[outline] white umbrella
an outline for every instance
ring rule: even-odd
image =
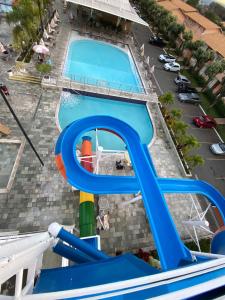
[[[48,54],[49,52],[49,50],[46,46],[42,45],[35,45],[33,48],[34,52],[41,54]]]

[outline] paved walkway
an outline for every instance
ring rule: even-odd
[[[73,191],[57,171],[54,160],[54,146],[59,133],[56,126],[55,115],[57,106],[60,96],[60,90],[51,89],[42,90],[38,85],[24,84],[12,82],[2,75],[11,92],[11,104],[17,113],[35,146],[44,161],[46,166],[42,167],[29,146],[26,144],[18,165],[17,171],[12,188],[9,193],[0,194],[0,229],[17,229],[23,232],[45,230],[53,220],[63,224],[78,224],[79,202],[79,193]],[[102,242],[102,248],[109,253],[113,253],[117,250],[133,250],[143,247],[153,247],[153,243],[145,216],[145,212],[141,201],[122,208],[120,204],[124,199],[130,199],[133,195],[108,195],[99,197],[99,207],[110,211],[110,231],[101,232]],[[150,149],[158,174],[163,177],[183,177],[182,169],[177,163],[177,157],[170,145],[160,120],[156,104],[149,103],[151,112],[155,125],[156,137]],[[60,73],[66,50],[68,37],[71,26],[67,21],[67,15],[61,13],[62,22],[56,46],[51,52],[53,63],[52,75],[55,76]],[[189,197],[179,196],[168,196],[167,202],[179,230],[183,238],[187,237],[181,222],[188,217],[191,202]],[[11,138],[23,139],[22,135],[4,104],[0,100],[0,115],[12,130]],[[116,172],[114,159],[108,162],[104,162],[102,166],[102,172]],[[10,67],[10,62],[6,62],[2,69],[6,70]],[[62,3],[60,2],[58,10],[62,11]]]

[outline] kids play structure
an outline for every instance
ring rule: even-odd
[[[177,193],[200,194],[206,196],[219,210],[221,216],[225,221],[225,198],[212,186],[205,182],[199,180],[162,178],[158,177],[146,145],[141,143],[139,135],[132,127],[118,119],[106,116],[94,116],[75,121],[63,130],[58,139],[55,150],[56,159],[58,168],[68,183],[80,190],[90,194],[132,194],[141,191],[143,203],[160,260],[162,269],[158,270],[129,253],[114,257],[109,256],[100,250],[100,246],[94,237],[87,239],[81,239],[66,230],[59,224],[53,222],[49,227],[48,232],[24,236],[5,243],[0,249],[0,261],[1,267],[0,284],[16,274],[16,281],[15,298],[7,297],[2,299],[150,299],[216,299],[221,296],[225,295],[224,287],[225,281],[225,228],[221,227],[219,231],[215,233],[211,245],[211,253],[194,252],[185,247],[179,236],[165,201],[164,193]],[[120,136],[126,145],[136,176],[120,176],[98,175],[91,172],[81,159],[81,164],[76,155],[76,147],[80,138],[87,132],[96,128],[114,133]],[[41,270],[41,260],[43,252],[50,247],[57,253],[69,261],[68,266],[58,268]],[[23,286],[23,269],[28,269],[25,286]],[[89,141],[88,137],[83,137],[83,143]],[[92,152],[89,151],[83,155],[87,157]],[[11,247],[13,242],[16,247]],[[9,259],[14,255],[15,259]]]

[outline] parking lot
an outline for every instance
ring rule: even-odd
[[[221,191],[224,196],[225,194],[225,156],[218,156],[212,153],[209,147],[212,143],[217,143],[221,140],[214,129],[197,128],[192,121],[193,117],[202,115],[204,113],[200,106],[196,106],[192,104],[187,104],[181,103],[176,99],[175,106],[183,111],[183,119],[189,126],[188,133],[196,137],[201,145],[201,147],[194,151],[203,157],[205,161],[205,165],[196,167],[193,172],[193,176],[202,180],[204,180],[212,184]],[[159,95],[165,92],[170,91],[176,95],[176,86],[173,79],[178,75],[175,73],[163,70],[163,63],[159,62],[158,57],[164,50],[160,48],[152,45],[148,43],[151,33],[148,27],[137,25],[133,25],[133,32],[136,39],[140,45],[145,44],[145,55],[150,57],[150,65],[154,65],[154,75],[156,80],[155,85],[156,90]]]

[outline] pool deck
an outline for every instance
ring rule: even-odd
[[[0,79],[6,83],[10,91],[10,102],[46,166],[41,166],[28,144],[25,144],[24,150],[19,159],[17,172],[11,190],[7,193],[0,194],[0,229],[17,230],[24,232],[46,230],[48,225],[54,221],[67,225],[73,224],[78,225],[79,201],[79,192],[75,191],[67,184],[56,169],[54,154],[54,146],[59,133],[56,126],[55,115],[60,96],[61,89],[43,88],[37,85],[14,82],[8,79],[6,72],[12,66],[13,61],[1,62],[1,70]],[[105,195],[99,197],[98,205],[100,210],[110,211],[110,231],[101,231],[102,249],[112,254],[117,250],[132,251],[142,247],[155,247],[152,239],[146,219],[145,212],[141,201],[128,205],[124,208],[120,205],[121,201],[132,199],[133,195]],[[159,176],[166,177],[184,177],[183,169],[177,162],[177,157],[168,139],[158,113],[158,107],[154,100],[148,102],[155,125],[155,138],[150,150]],[[69,18],[67,14],[62,13],[63,2],[57,0],[56,4],[60,12],[61,18],[60,32],[57,36],[55,47],[51,49],[51,58],[54,64],[51,76],[56,77],[59,72],[67,44],[68,31],[75,29],[72,25],[68,23]],[[183,239],[189,238],[182,221],[187,219],[190,212],[191,205],[190,196],[172,195],[166,195],[168,205],[177,227]],[[8,138],[24,141],[22,134],[2,101],[0,101],[0,121],[5,122],[10,128],[12,132]],[[101,162],[101,172],[117,174],[119,172],[115,168],[115,158]],[[0,38],[7,43],[11,40],[5,35],[9,27],[3,22],[0,31]],[[130,174],[130,170],[123,170],[118,174]]]

